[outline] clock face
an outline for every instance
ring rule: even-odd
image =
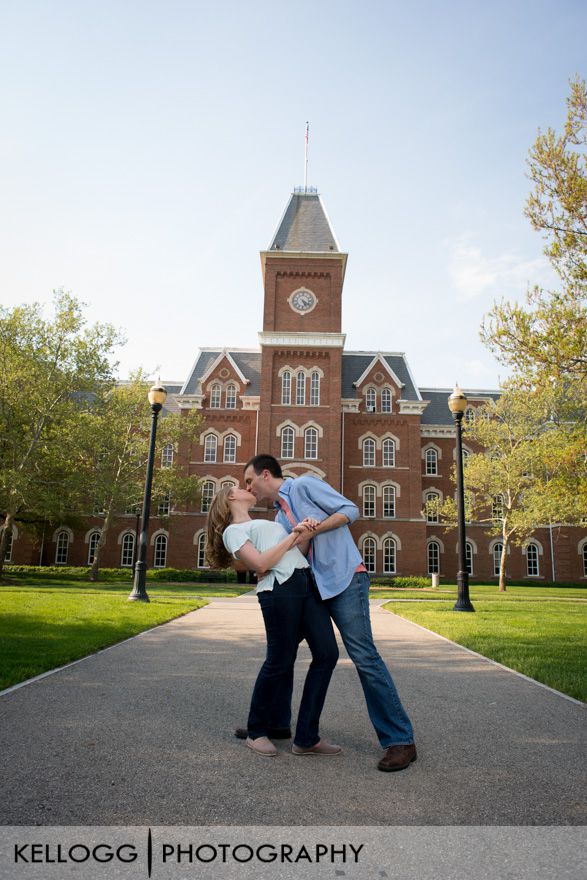
[[[292,294],[289,299],[289,302],[292,309],[300,314],[304,314],[310,311],[315,307],[317,300],[314,294],[309,289],[299,289]]]

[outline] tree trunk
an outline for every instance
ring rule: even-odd
[[[15,516],[14,512],[7,512],[4,524],[0,536],[0,580],[2,580],[4,568],[4,560],[9,537],[12,533]]]
[[[99,580],[100,558],[102,549],[105,545],[107,536],[112,520],[112,506],[110,505],[106,513],[100,537],[90,571],[89,577],[91,582],[96,582]]]
[[[506,592],[506,563],[508,544],[508,537],[504,535],[503,540],[503,548],[501,557],[500,561],[499,584],[499,592]]]

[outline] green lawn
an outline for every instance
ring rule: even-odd
[[[461,613],[452,611],[457,588],[450,598],[436,591],[422,595],[422,591],[401,591],[401,598],[406,599],[417,593],[419,601],[391,601],[383,607],[403,617],[577,699],[587,701],[587,595],[579,589],[553,588],[539,588],[539,596],[534,595],[534,588],[512,587],[504,594],[497,593],[495,587],[490,588],[474,586],[470,592],[476,613]],[[586,598],[577,600],[576,593]],[[398,598],[399,591],[394,591],[394,598]]]
[[[122,583],[93,584],[76,582],[61,582],[55,577],[39,582],[29,583],[15,579],[11,584],[0,586],[0,690],[125,639],[140,632],[206,605],[208,596],[236,596],[251,588],[236,585],[147,583],[149,603],[126,601],[133,585]]]

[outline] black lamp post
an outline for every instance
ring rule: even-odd
[[[145,488],[143,503],[141,529],[137,560],[135,566],[133,589],[129,597],[129,601],[137,601],[150,602],[146,590],[146,564],[149,520],[154,459],[156,434],[158,414],[161,410],[166,399],[167,393],[166,389],[160,385],[155,385],[149,390],[148,397],[152,413],[152,418],[149,450]]]
[[[448,405],[454,419],[456,428],[456,467],[457,489],[458,527],[458,546],[459,568],[457,576],[457,587],[458,591],[457,600],[453,610],[457,611],[474,612],[474,608],[470,600],[468,574],[466,562],[465,506],[464,501],[464,484],[462,446],[462,420],[467,404],[467,398],[457,384],[448,401]]]

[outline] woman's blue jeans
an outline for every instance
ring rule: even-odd
[[[267,735],[276,706],[285,698],[290,705],[294,663],[300,638],[306,639],[313,657],[306,678],[299,710],[294,742],[298,747],[309,748],[319,741],[319,721],[330,681],[339,653],[328,610],[320,598],[309,569],[297,569],[286,582],[279,584],[275,581],[273,590],[259,592],[258,597],[264,620],[267,638],[267,655],[256,681],[252,697],[248,723],[248,734],[253,739]]]

